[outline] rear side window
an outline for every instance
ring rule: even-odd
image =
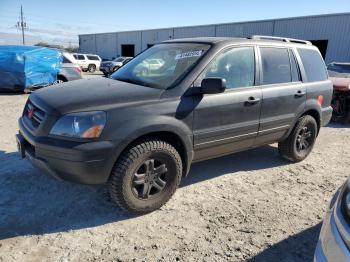
[[[290,62],[288,49],[281,48],[277,48],[261,47],[260,49],[262,62],[263,80],[263,84],[266,85],[291,82],[292,78]]]
[[[87,55],[87,58],[90,60],[98,60],[100,59],[96,56]]]
[[[305,71],[308,82],[312,82],[321,81],[327,80],[328,76],[326,70],[325,64],[320,54],[316,50],[306,49],[299,48],[298,51],[302,61]]]

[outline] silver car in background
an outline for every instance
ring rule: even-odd
[[[131,57],[119,57],[115,59],[114,60],[101,62],[100,69],[101,73],[102,71],[105,76],[108,76],[116,71],[121,67],[127,63],[133,58]]]
[[[325,262],[323,261],[335,262],[350,261],[350,177],[343,186],[336,192],[331,201],[323,222],[314,257],[314,262]]]
[[[79,65],[77,64],[75,59],[73,55],[69,53],[63,51],[62,56],[63,54],[63,59],[61,68],[57,76],[57,80],[53,83],[56,84],[62,83],[64,82],[82,79],[82,71]]]

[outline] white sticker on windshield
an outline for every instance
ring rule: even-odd
[[[196,50],[198,51],[193,51],[187,52],[185,53],[177,54],[175,58],[176,60],[188,58],[193,57],[198,57],[202,55],[203,51],[204,50]]]

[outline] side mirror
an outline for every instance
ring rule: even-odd
[[[214,78],[207,78],[203,79],[201,83],[200,92],[203,94],[212,94],[221,93],[225,91],[226,87],[226,80],[223,78],[216,78],[212,77]]]

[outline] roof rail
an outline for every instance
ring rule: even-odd
[[[281,41],[289,43],[297,43],[311,45],[313,44],[309,41],[297,39],[282,37],[269,36],[257,35],[253,35],[249,37],[250,39],[267,40],[272,40]]]

